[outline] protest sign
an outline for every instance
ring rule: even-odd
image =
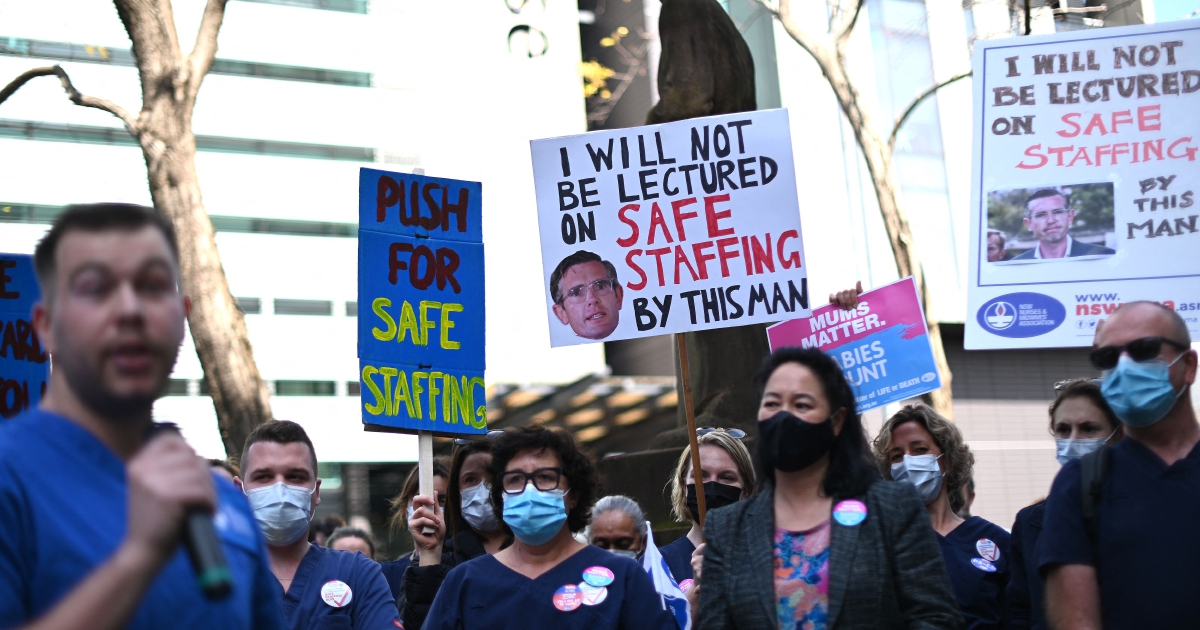
[[[31,256],[0,253],[0,418],[9,419],[38,404],[44,392],[49,373],[49,355],[42,347],[31,322],[31,308],[40,296]]]
[[[672,123],[533,141],[531,148],[533,162],[551,345],[560,346],[777,321],[810,314],[788,116],[784,109],[691,119]]]
[[[816,309],[811,318],[792,320],[769,327],[767,331],[772,351],[785,347],[818,348],[837,360],[853,390],[859,412],[907,399],[939,389],[941,385],[921,303],[912,276],[861,294],[858,307],[848,311],[832,304]]]
[[[1193,333],[1200,333],[1200,211],[1195,194],[1200,184],[1200,116],[1200,23],[1179,22],[977,42],[974,57],[974,144],[969,293],[964,346],[971,349],[1090,346],[1097,324],[1122,303],[1151,299],[1179,312]]]
[[[484,263],[481,223],[481,184],[364,168],[360,170],[358,291],[359,295],[358,340],[362,418],[368,428],[475,435],[486,431]]]

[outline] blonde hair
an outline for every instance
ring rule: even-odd
[[[892,434],[896,427],[909,422],[916,422],[927,430],[942,453],[945,469],[944,475],[947,495],[952,496],[966,486],[973,476],[974,457],[956,425],[936,412],[926,404],[921,403],[904,407],[884,423],[879,434],[872,444],[878,467],[884,479],[892,480],[889,452],[893,447]]]
[[[697,437],[698,446],[715,446],[727,452],[733,460],[742,479],[743,489],[741,498],[745,499],[754,493],[756,488],[756,477],[751,457],[747,449],[740,440],[723,431],[713,431]],[[678,522],[692,522],[686,499],[687,478],[691,461],[690,445],[685,447],[679,458],[670,484],[672,514]]]

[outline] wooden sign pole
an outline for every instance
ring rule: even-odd
[[[698,449],[697,429],[695,420],[690,375],[690,368],[685,333],[676,333],[676,337],[680,363],[680,377],[682,385],[684,410],[687,424],[687,430],[691,454],[691,459],[697,499],[699,522],[702,540],[704,523],[706,512],[706,505],[700,460]]]
[[[434,492],[433,483],[433,433],[429,431],[418,431],[418,466],[419,494],[432,497]],[[421,532],[425,534],[432,534],[436,531],[433,527],[427,526]]]

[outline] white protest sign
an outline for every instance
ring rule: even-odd
[[[1200,190],[1200,23],[1178,22],[1172,23],[976,42],[974,61],[975,116],[969,306],[965,341],[967,349],[1090,346],[1097,323],[1123,302],[1152,299],[1180,312],[1193,332],[1200,332],[1200,215],[1195,191]]]
[[[777,321],[810,315],[807,284],[787,110],[773,110],[719,116],[531,142],[551,344],[560,346]]]

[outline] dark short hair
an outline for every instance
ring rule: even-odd
[[[603,264],[611,280],[617,281],[617,273],[613,264],[604,260],[597,254],[584,250],[579,250],[563,259],[556,267],[550,277],[549,286],[552,298],[555,303],[561,303],[563,298],[559,285],[562,278],[572,266],[589,262],[599,262]]]
[[[98,203],[92,204],[69,205],[55,220],[51,228],[37,245],[34,255],[35,270],[44,295],[49,295],[56,269],[56,250],[63,236],[71,231],[98,232],[114,230],[133,231],[150,225],[161,232],[166,240],[176,261],[179,259],[179,248],[174,230],[170,223],[151,208],[139,205],[119,203]]]
[[[771,375],[782,365],[795,362],[809,369],[821,384],[832,413],[845,408],[846,414],[841,430],[830,449],[829,466],[822,482],[822,489],[825,495],[835,499],[862,496],[874,482],[881,480],[876,469],[860,415],[857,411],[853,391],[847,381],[840,365],[836,360],[815,348],[786,347],[777,350],[767,357],[754,377],[754,385],[760,400]],[[760,447],[756,447],[755,464],[760,480],[775,481],[775,470],[763,461]]]
[[[211,458],[207,460],[211,468],[219,468],[224,470],[234,477],[240,477],[240,470],[236,463],[229,459],[230,458],[220,459]]]
[[[336,530],[347,525],[345,520],[341,517],[336,515],[330,515],[328,516],[314,518],[310,523],[307,539],[310,543],[314,542],[317,534],[321,533],[327,538]]]
[[[296,443],[303,443],[309,448],[314,477],[317,473],[317,460],[312,442],[301,425],[287,420],[275,420],[261,424],[254,429],[247,438],[243,449],[239,463],[245,473],[249,473],[246,462],[250,448],[253,444],[260,442],[267,442],[283,444]]]
[[[1060,391],[1048,408],[1051,432],[1053,432],[1055,413],[1062,403],[1069,399],[1076,398],[1084,398],[1090,401],[1099,410],[1109,423],[1112,428],[1123,433],[1122,425],[1103,397],[1101,387],[1090,379],[1082,379],[1070,383]]]
[[[599,475],[589,456],[582,451],[572,434],[559,428],[547,428],[537,425],[508,429],[496,440],[490,472],[493,480],[491,498],[493,508],[497,516],[503,515],[502,485],[500,481],[510,461],[523,451],[548,451],[557,455],[570,490],[576,496],[576,506],[568,511],[567,524],[572,533],[581,532],[588,523],[592,505],[595,501],[599,482]]]
[[[359,538],[366,542],[370,551],[370,558],[374,559],[376,547],[375,542],[370,533],[360,528],[351,526],[342,526],[333,531],[326,539],[324,546],[331,549],[334,542],[339,539],[344,538]]]
[[[407,526],[407,510],[408,502],[419,493],[419,466],[414,466],[406,477],[401,490],[390,502],[392,514],[389,520],[390,527],[396,531],[405,530]],[[449,480],[449,458],[443,456],[433,457],[432,464],[433,476]]]
[[[1031,215],[1031,211],[1029,205],[1032,201],[1043,198],[1055,196],[1059,196],[1063,198],[1065,208],[1070,209],[1071,205],[1070,196],[1054,188],[1044,188],[1035,191],[1027,197],[1024,209],[1024,215],[1027,219]]]

